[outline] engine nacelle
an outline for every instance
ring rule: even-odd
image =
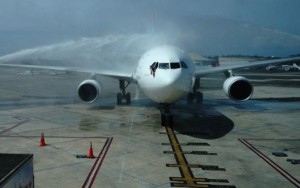
[[[101,87],[99,83],[95,80],[89,79],[80,83],[78,87],[78,95],[81,100],[88,103],[92,103],[96,101],[99,96],[100,98],[101,92]]]
[[[245,101],[251,98],[251,97],[253,93],[253,87],[251,83],[245,78],[240,76],[233,76],[226,79],[223,84],[223,89],[227,96],[231,99],[238,101]]]

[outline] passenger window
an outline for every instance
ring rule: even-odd
[[[169,69],[169,63],[159,63],[159,69]]]
[[[175,63],[170,63],[171,69],[179,69],[180,67],[180,63],[178,62],[173,62]]]
[[[185,69],[187,69],[188,68],[184,61],[181,61],[180,63],[182,68]]]

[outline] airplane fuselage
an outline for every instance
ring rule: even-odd
[[[135,73],[126,73],[122,71],[106,70],[91,68],[56,66],[19,64],[9,63],[0,63],[0,66],[7,67],[14,67],[36,69],[41,69],[58,70],[78,72],[91,74],[90,78],[85,80],[80,83],[77,89],[78,95],[81,100],[87,103],[92,103],[101,98],[102,90],[101,85],[96,79],[96,75],[101,75],[113,78],[118,79],[120,91],[117,95],[117,104],[125,104],[129,105],[131,102],[131,97],[130,92],[126,92],[127,86],[131,83],[137,83],[146,96],[158,103],[164,103],[160,106],[166,106],[179,100],[186,96],[188,104],[196,103],[201,104],[203,100],[203,96],[200,90],[200,78],[205,75],[223,72],[225,76],[223,84],[223,90],[230,99],[237,101],[245,101],[251,98],[253,91],[253,87],[249,80],[241,76],[236,76],[231,70],[250,67],[265,66],[263,65],[300,61],[300,57],[277,59],[270,59],[254,62],[242,62],[226,66],[203,68],[196,68],[190,57],[181,49],[171,46],[160,46],[147,51],[140,59],[137,67]],[[6,57],[2,57],[0,60],[6,62]]]
[[[195,69],[194,64],[189,56],[183,51],[178,48],[170,46],[161,46],[146,52],[141,58],[136,69],[135,78],[140,88],[144,93],[148,97],[154,101],[160,103],[173,103],[187,95],[191,90],[193,83],[193,73]]]

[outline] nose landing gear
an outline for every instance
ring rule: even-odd
[[[198,92],[189,93],[187,96],[187,104],[193,104],[194,99],[196,100],[194,101],[198,104],[202,104],[203,102],[203,95],[202,93],[197,91]]]
[[[160,109],[161,121],[161,125],[167,127],[165,126],[169,127],[173,126],[173,116],[170,111],[170,104],[169,104],[164,103],[160,104]]]

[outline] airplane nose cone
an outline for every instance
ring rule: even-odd
[[[164,84],[164,87],[172,86],[180,81],[181,75],[181,70],[172,70],[167,74],[166,74],[162,77],[162,81],[161,79],[163,86]]]
[[[161,77],[160,82],[157,86],[156,95],[154,95],[153,99],[156,99],[157,103],[158,102],[171,103],[178,100],[179,99],[186,95],[188,91],[188,84],[185,84],[185,79],[183,75],[182,74],[181,70],[170,70],[170,72],[165,74]],[[158,97],[156,98],[156,96],[160,96]]]

